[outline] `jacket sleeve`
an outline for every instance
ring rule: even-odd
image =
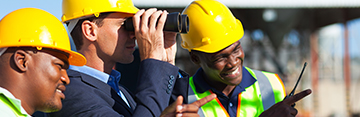
[[[183,97],[187,97],[188,75],[177,67],[169,63],[153,59],[146,59],[140,63],[137,92],[135,96],[137,101],[137,106],[134,112],[133,116],[136,117],[152,116],[156,117],[160,116],[161,112],[171,103],[175,100],[178,95],[183,95]],[[179,78],[179,73],[182,73],[183,78]]]

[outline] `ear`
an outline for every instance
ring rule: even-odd
[[[190,53],[190,57],[193,63],[197,64],[198,66],[200,63],[200,58],[199,57],[196,53],[192,52],[188,52]]]
[[[82,24],[81,26],[83,35],[84,35],[87,40],[92,41],[96,41],[97,32],[98,28],[96,24],[95,23],[88,20],[85,20]]]
[[[15,64],[18,69],[23,72],[27,70],[28,69],[27,65],[29,61],[28,62],[29,57],[30,57],[28,53],[23,50],[16,50],[13,57]]]

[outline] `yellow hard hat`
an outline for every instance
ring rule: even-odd
[[[181,34],[182,42],[182,47],[189,50],[189,51],[194,50],[200,51],[208,53],[214,53],[219,51],[223,49],[237,41],[241,39],[244,33],[242,25],[240,21],[234,17],[230,10],[223,4],[217,1],[213,0],[195,0],[183,10],[182,14],[187,14],[189,19],[189,32],[186,34]]]
[[[134,14],[139,10],[133,4],[131,0],[63,0],[62,7],[62,11],[63,13],[62,18],[62,22],[66,22],[70,20],[92,15],[99,16],[100,13],[107,12],[120,12],[132,14]]]
[[[36,47],[39,51],[43,48],[47,48],[59,50],[67,53],[70,55],[68,60],[70,65],[74,65],[79,66],[85,65],[86,61],[85,57],[77,52],[71,51],[70,46],[70,41],[66,30],[64,26],[56,17],[49,13],[43,10],[35,8],[23,8],[14,11],[6,15],[0,22],[0,48],[13,47]]]

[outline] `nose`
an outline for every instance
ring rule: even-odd
[[[135,32],[134,31],[130,31],[128,32],[129,34],[130,39],[135,39]]]
[[[67,74],[66,70],[62,70],[61,81],[65,84],[63,85],[68,85],[70,82],[70,80]]]
[[[231,55],[228,56],[228,61],[226,66],[229,68],[235,67],[240,61],[240,60],[237,56]]]

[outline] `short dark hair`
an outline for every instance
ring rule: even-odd
[[[108,15],[112,13],[113,12],[104,12],[106,13],[102,13],[97,17],[94,16],[89,18],[84,19],[80,19],[77,23],[74,28],[70,34],[75,44],[77,50],[80,50],[83,44],[83,40],[82,38],[83,34],[82,31],[81,26],[84,21],[88,20],[95,23],[97,26],[101,27],[103,25],[103,21]]]

